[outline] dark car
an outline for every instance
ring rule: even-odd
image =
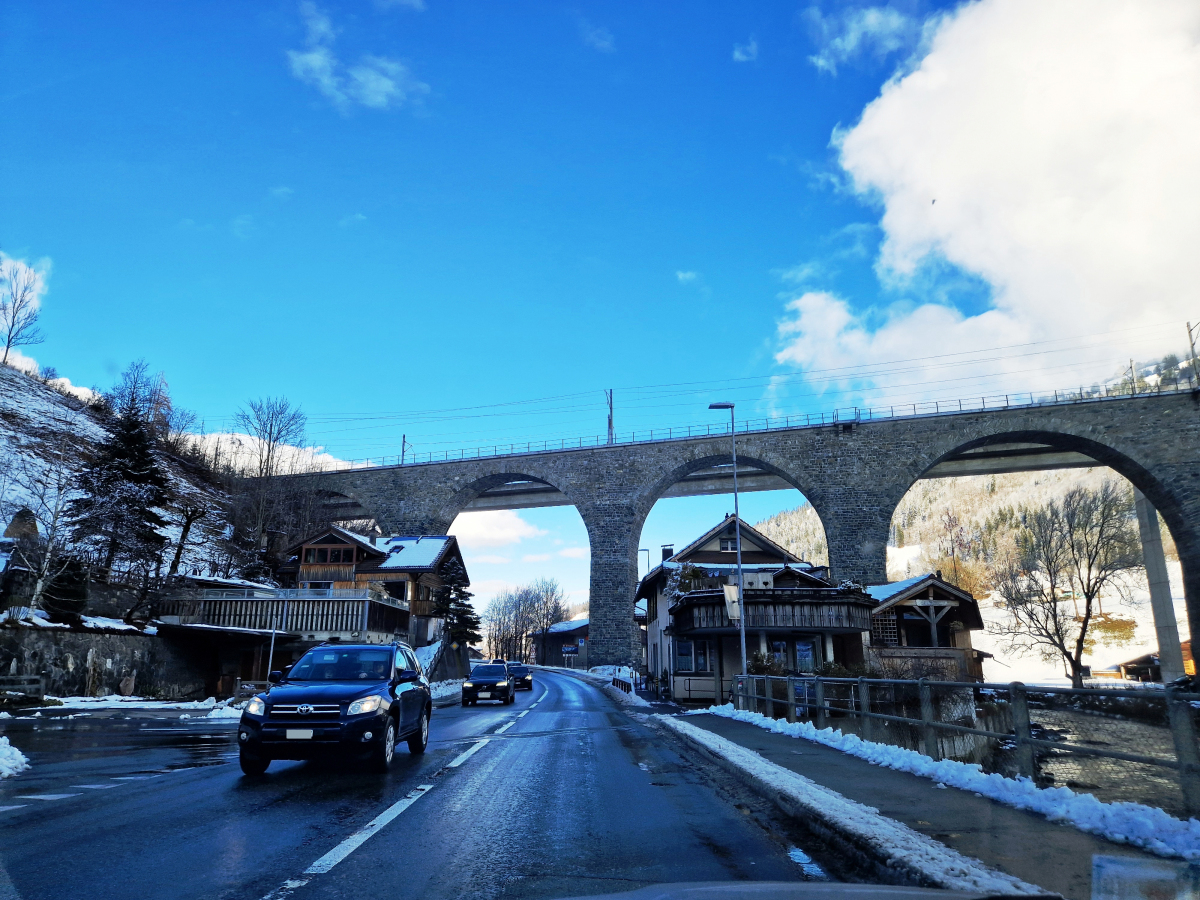
[[[368,761],[373,769],[382,773],[390,768],[398,740],[407,739],[410,753],[422,754],[427,746],[432,705],[429,685],[411,649],[403,643],[381,645],[323,644],[308,651],[287,673],[271,672],[272,688],[249,701],[241,717],[238,732],[241,768],[247,775],[262,775],[274,759],[302,760],[339,755]]]
[[[462,706],[474,705],[480,700],[497,700],[505,704],[511,703],[515,698],[515,689],[507,665],[490,663],[476,666],[472,671],[470,677],[462,685]]]
[[[533,675],[529,667],[522,663],[516,662],[512,662],[508,664],[510,676],[516,690],[533,690]]]

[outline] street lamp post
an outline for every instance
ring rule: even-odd
[[[734,402],[718,402],[710,404],[709,409],[728,409],[731,417],[731,433],[734,493],[735,535],[740,647],[741,652],[742,674],[748,676],[747,653],[746,646],[744,589],[742,567],[742,553],[740,533],[740,515],[738,501],[736,443]]]

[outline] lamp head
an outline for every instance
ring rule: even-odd
[[[729,409],[733,409],[735,405],[731,402],[717,402],[709,404],[709,409],[717,409],[722,410]]]

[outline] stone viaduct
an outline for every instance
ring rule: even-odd
[[[900,499],[919,478],[1086,465],[1108,466],[1129,480],[1159,510],[1174,540],[1182,562],[1190,632],[1200,624],[1200,391],[1039,405],[1016,409],[936,415],[737,433],[739,477],[748,479],[742,488],[795,487],[811,502],[824,524],[834,576],[874,584],[886,581],[886,547],[892,514]],[[690,492],[679,488],[705,473],[715,477],[730,464],[730,436],[721,435],[324,473],[321,484],[374,517],[386,534],[445,534],[458,514],[467,509],[573,504],[583,519],[591,544],[590,655],[595,664],[632,662],[638,647],[632,622],[638,546],[644,521],[657,500],[666,495],[714,492],[711,485]]]

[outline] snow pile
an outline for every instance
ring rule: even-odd
[[[452,698],[458,699],[461,694],[461,689],[464,679],[457,679],[431,683],[430,687],[434,703]]]
[[[28,760],[19,750],[11,745],[7,737],[0,737],[0,778],[6,778],[17,774],[29,768]]]
[[[216,699],[211,697],[202,701],[170,701],[152,700],[138,696],[107,695],[100,697],[46,697],[50,700],[56,700],[64,707],[82,709],[102,709],[125,708],[192,710],[212,710],[217,704]]]
[[[209,719],[234,720],[240,720],[242,712],[240,706],[230,705],[218,705],[208,712],[204,718]]]
[[[712,733],[672,717],[658,715],[658,720],[686,738],[702,746],[756,781],[761,788],[794,816],[812,817],[873,853],[890,867],[904,869],[916,874],[918,883],[923,881],[944,889],[1001,894],[1045,895],[1044,890],[986,866],[863,805],[766,760],[756,753]]]
[[[423,670],[428,674],[441,646],[441,640],[427,646],[417,648],[413,651]]]
[[[880,766],[929,778],[936,782],[979,794],[1009,806],[1042,814],[1052,821],[1069,823],[1083,831],[1099,835],[1115,842],[1137,846],[1161,856],[1200,861],[1200,820],[1180,820],[1159,809],[1129,802],[1105,803],[1088,794],[1078,794],[1066,787],[1038,788],[1031,780],[984,773],[980,765],[948,760],[936,761],[915,751],[873,742],[829,728],[818,730],[812,723],[776,720],[726,704],[685,714],[711,714],[748,723],[772,732],[805,739],[828,746]]]

